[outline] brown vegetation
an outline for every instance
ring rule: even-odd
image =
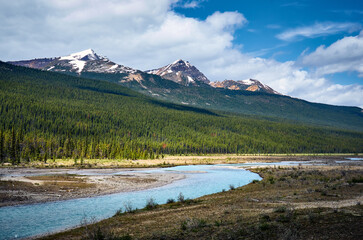
[[[318,170],[316,166],[307,166],[303,167],[267,168],[253,169],[264,178],[261,182],[256,181],[246,186],[228,191],[203,197],[196,200],[188,200],[181,202],[173,202],[163,205],[159,205],[149,210],[145,209],[130,213],[119,213],[111,218],[89,226],[62,233],[50,236],[44,239],[78,239],[85,238],[91,231],[109,239],[362,239],[363,211],[361,204],[363,197],[362,175],[363,168],[359,166],[320,166]]]

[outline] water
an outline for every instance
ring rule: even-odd
[[[362,161],[363,159],[363,158],[347,158],[345,159],[356,161]]]
[[[181,166],[168,168],[149,170],[140,170],[143,172],[179,172],[185,174],[186,178],[161,187],[140,191],[114,194],[96,197],[29,205],[6,207],[0,208],[0,239],[6,239],[23,238],[60,231],[79,225],[84,218],[99,220],[110,217],[127,203],[131,203],[134,208],[141,208],[145,207],[147,199],[153,198],[157,203],[162,204],[166,202],[170,197],[176,199],[181,192],[187,198],[194,199],[206,195],[222,191],[223,189],[228,190],[231,184],[236,187],[245,185],[254,180],[261,180],[260,175],[241,169],[234,169],[229,166],[241,166],[240,165],[211,165]]]

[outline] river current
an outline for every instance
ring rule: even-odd
[[[138,170],[145,172],[179,173],[183,174],[187,177],[164,186],[140,191],[127,192],[94,197],[36,204],[6,207],[0,208],[0,239],[12,239],[23,238],[46,234],[55,232],[78,226],[85,219],[101,220],[113,216],[117,210],[124,208],[125,204],[131,205],[134,208],[141,208],[145,207],[147,199],[153,198],[159,204],[163,204],[170,198],[176,199],[181,192],[185,198],[195,199],[202,196],[219,192],[229,189],[231,184],[235,187],[246,185],[252,181],[262,179],[259,175],[246,170],[234,167],[241,165],[203,165],[181,166],[167,168],[148,170]],[[117,174],[125,173],[121,171]]]

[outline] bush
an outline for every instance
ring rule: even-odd
[[[185,202],[185,198],[183,194],[180,192],[180,194],[178,196],[178,201],[182,203]]]
[[[172,198],[170,198],[167,200],[167,204],[170,204],[175,202],[176,201]]]
[[[281,206],[276,208],[275,207],[274,212],[278,213],[282,213],[286,212],[287,209],[286,206]]]
[[[265,222],[266,223],[261,223],[259,226],[259,227],[261,231],[265,231],[269,229],[270,227],[270,225],[269,224]]]
[[[122,208],[119,209],[119,211],[118,209],[114,215],[115,216],[117,216],[122,215],[123,211],[122,213]]]
[[[136,209],[134,209],[131,203],[132,202],[127,201],[129,202],[127,202],[124,204],[125,212],[126,213],[132,213],[136,211]]]
[[[187,219],[181,223],[181,229],[184,230],[189,230],[194,231],[198,229],[198,228],[202,228],[206,226],[207,226],[207,221],[203,219],[194,219],[196,218],[189,219],[189,218]]]
[[[267,180],[268,180],[270,184],[274,184],[275,182],[275,181],[274,177],[270,176]]]
[[[156,208],[158,204],[157,204],[153,198],[149,198],[146,203],[145,209],[146,208],[148,210],[150,210]]]
[[[102,227],[98,224],[96,224],[96,220],[94,218],[90,220],[84,219],[81,222],[81,226],[83,226],[85,231],[82,239],[93,240],[130,240],[132,239],[130,235],[118,236],[114,234],[109,227]]]
[[[230,190],[234,190],[235,188],[236,187],[232,184],[229,185]]]
[[[357,178],[359,177],[355,178],[356,177],[352,178],[352,180],[348,182],[355,183],[363,183],[363,177],[361,177]]]

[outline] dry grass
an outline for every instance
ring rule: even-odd
[[[265,179],[261,181],[252,183],[246,186],[225,192],[205,196],[196,200],[159,205],[153,210],[139,210],[134,213],[118,214],[114,217],[88,227],[98,229],[106,235],[111,232],[113,237],[122,237],[136,239],[362,239],[363,209],[361,205],[363,188],[361,181],[363,171],[362,167],[331,167],[327,168],[320,166],[321,171],[313,167],[265,168],[253,169]],[[80,228],[51,236],[44,239],[82,239],[86,233],[85,228]]]
[[[229,154],[209,154],[211,155],[189,156],[165,156],[164,158],[156,159],[136,160],[114,159],[83,159],[81,163],[80,159],[76,161],[73,159],[61,159],[49,160],[45,163],[41,161],[35,161],[28,163],[23,163],[17,167],[54,168],[133,168],[156,167],[165,167],[183,165],[206,164],[225,164],[253,162],[265,162],[288,161],[305,161],[314,159],[315,160],[340,160],[345,158],[343,157],[360,157],[363,155],[343,154],[247,154],[243,155]],[[1,166],[5,168],[9,166]]]
[[[79,182],[83,182],[86,180],[83,178],[77,177],[76,175],[66,174],[58,174],[54,175],[47,175],[35,176],[31,176],[25,177],[31,180],[48,181],[64,181]]]

